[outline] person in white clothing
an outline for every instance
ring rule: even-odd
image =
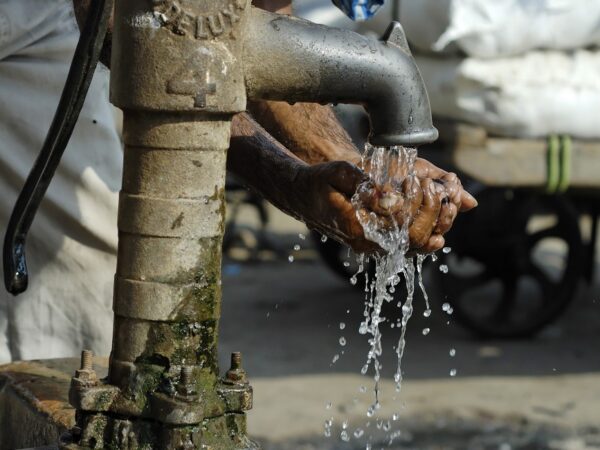
[[[36,216],[28,240],[28,260],[31,276],[28,290],[16,298],[0,288],[0,362],[76,355],[83,348],[89,348],[100,354],[107,354],[110,350],[112,326],[112,281],[116,266],[117,231],[116,220],[122,161],[122,151],[112,108],[108,100],[108,69],[99,66],[74,133],[60,165]],[[0,0],[0,225],[3,233],[16,199],[42,145],[59,101],[79,36],[71,0]]]

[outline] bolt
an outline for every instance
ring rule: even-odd
[[[226,372],[225,380],[228,382],[237,384],[242,383],[246,383],[246,373],[242,366],[242,356],[240,352],[235,352],[231,354],[231,365],[230,369]]]
[[[180,379],[177,388],[178,393],[183,396],[188,397],[194,396],[195,392],[194,388],[193,371],[193,366],[182,366],[180,373]]]
[[[93,352],[90,350],[83,350],[81,354],[81,370],[93,370]]]
[[[190,366],[183,366],[181,369],[181,376],[180,380],[181,384],[185,385],[186,386],[190,385],[192,381],[193,368]]]
[[[81,354],[81,358],[80,369],[76,370],[74,378],[78,380],[77,383],[79,383],[88,386],[96,385],[98,381],[97,375],[93,368],[93,352],[90,350],[83,350]]]
[[[231,366],[230,370],[238,370],[242,368],[242,356],[241,352],[233,352],[231,355]]]

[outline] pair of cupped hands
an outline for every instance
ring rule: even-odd
[[[375,253],[381,251],[378,245],[366,238],[358,215],[374,213],[381,219],[383,224],[402,226],[405,220],[409,220],[408,231],[411,251],[419,253],[431,253],[445,246],[444,234],[450,229],[458,213],[467,211],[477,206],[477,200],[465,190],[456,174],[444,171],[426,160],[417,157],[414,166],[414,176],[406,177],[405,168],[398,164],[389,175],[389,182],[384,185],[377,185],[371,180],[372,188],[359,193],[361,208],[357,211],[351,200],[359,187],[369,180],[367,168],[361,170],[359,161],[335,161],[301,167],[295,180],[301,197],[297,199],[294,207],[309,226],[351,246],[354,251],[360,253]],[[390,192],[395,179],[400,191]]]

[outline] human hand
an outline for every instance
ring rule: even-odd
[[[423,253],[429,253],[442,248],[445,242],[443,236],[450,228],[458,212],[470,209],[476,205],[475,199],[463,190],[457,177],[441,170],[424,160],[418,160],[415,165],[416,177],[405,179],[402,183],[400,194],[390,186],[374,186],[361,192],[361,203],[366,206],[358,214],[367,214],[372,211],[382,218],[382,223],[391,222],[392,217],[401,225],[406,214],[409,219],[409,237],[411,249]],[[375,252],[381,250],[376,244],[367,240],[351,199],[361,184],[367,180],[366,174],[356,166],[346,161],[335,161],[301,168],[294,183],[296,194],[290,205],[294,212],[311,227],[349,245],[357,252]],[[423,175],[441,177],[434,180]],[[405,177],[405,174],[398,173],[398,177]]]

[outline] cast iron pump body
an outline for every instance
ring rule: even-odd
[[[371,144],[416,146],[436,140],[427,94],[399,23],[393,23],[380,43],[351,32],[325,27],[294,18],[269,13],[250,6],[250,0],[116,0],[112,51],[111,101],[124,111],[124,165],[119,207],[119,250],[114,292],[114,332],[108,379],[99,381],[87,361],[73,378],[69,399],[77,409],[78,430],[68,448],[185,449],[229,450],[258,448],[246,435],[245,411],[252,406],[252,391],[241,365],[241,355],[233,354],[231,369],[221,378],[217,365],[217,336],[221,297],[221,247],[223,231],[225,170],[232,115],[245,110],[247,98],[328,103],[357,103],[365,106],[371,120]],[[24,264],[18,265],[10,275],[17,275]],[[23,259],[24,237],[18,250]]]

